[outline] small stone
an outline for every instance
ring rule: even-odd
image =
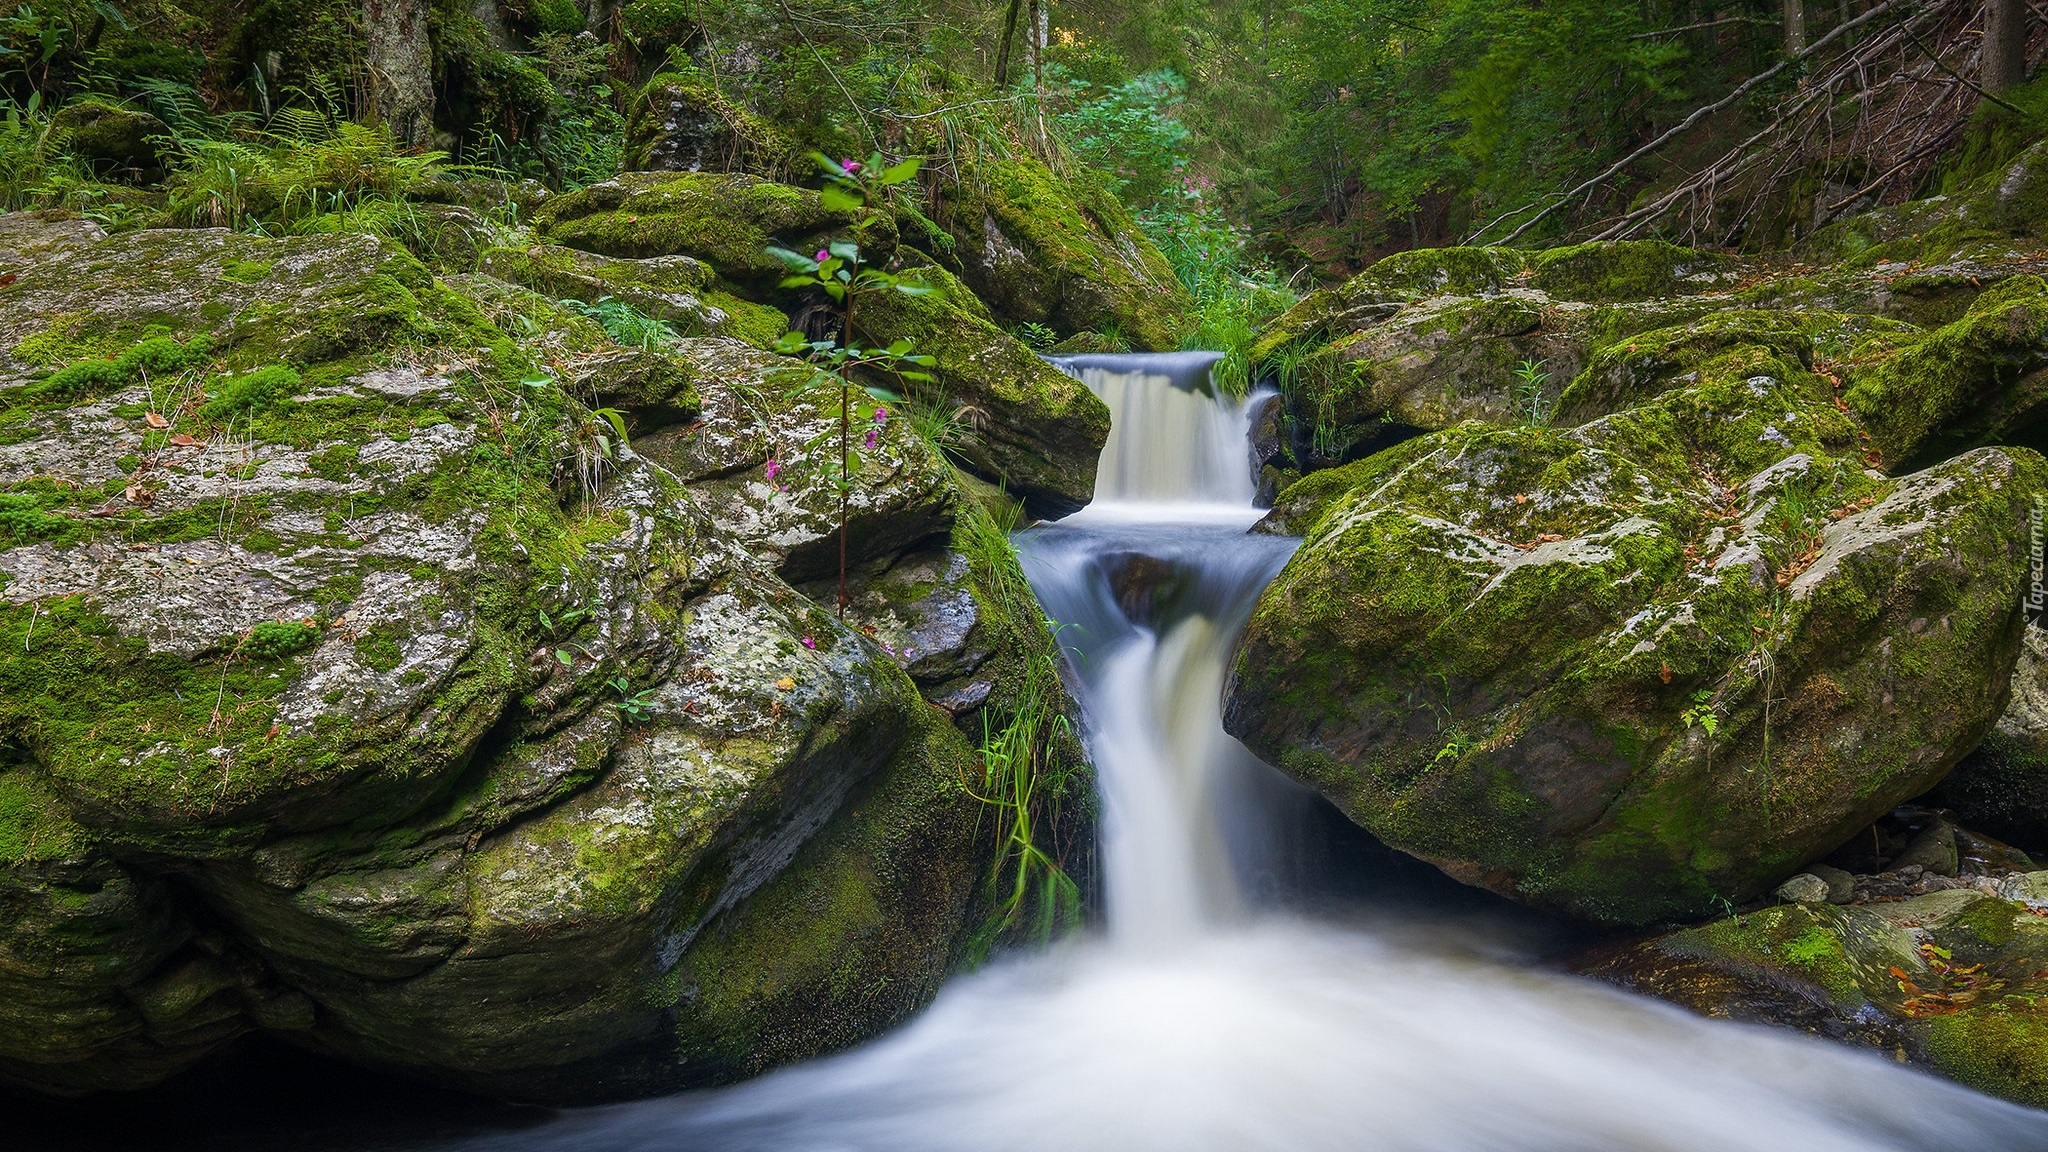
[[[1812,864],[1805,869],[1806,874],[1821,878],[1828,886],[1828,902],[1832,904],[1848,904],[1854,899],[1855,877],[1847,871],[1824,864]]]
[[[1809,872],[1801,872],[1783,883],[1774,891],[1778,897],[1788,902],[1806,904],[1829,903],[1831,887],[1826,880]]]
[[[1938,820],[1914,837],[1900,856],[1892,862],[1892,867],[1903,875],[1911,866],[1936,875],[1953,876],[1957,874],[1959,861],[1955,825],[1946,820]]]

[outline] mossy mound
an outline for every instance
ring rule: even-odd
[[[740,298],[704,263],[683,255],[637,259],[615,258],[553,245],[539,245],[524,249],[492,248],[480,253],[476,266],[481,272],[556,298],[577,300],[593,306],[607,299],[620,301],[644,315],[663,321],[685,336],[731,336],[759,348],[769,348],[789,327],[789,318],[779,309]]]
[[[149,113],[97,99],[83,99],[53,113],[47,131],[54,145],[90,164],[98,175],[144,183],[156,181],[163,176],[163,161],[154,141],[169,135],[170,130],[161,119]]]
[[[1226,726],[1271,763],[1320,790],[1380,838],[1479,886],[1590,919],[1638,923],[1696,914],[1761,891],[1938,779],[1989,729],[2017,653],[2029,504],[2048,482],[2048,466],[2027,450],[1982,451],[1894,482],[1865,472],[1855,424],[1798,363],[1749,346],[1702,366],[1698,382],[1570,431],[1461,425],[1298,484],[1283,495],[1272,517],[1307,539],[1262,600],[1245,633],[1227,699]]]
[[[718,91],[705,77],[693,71],[666,70],[653,76],[634,96],[627,113],[621,168],[624,172],[739,172],[775,178],[800,161],[800,148],[784,133]]]
[[[1821,904],[1779,905],[1669,933],[1597,958],[1586,971],[1633,989],[1675,1001],[1706,1015],[1783,1025],[1885,1051],[1984,1091],[2033,1107],[2048,1106],[2048,967],[2047,872],[2009,877],[1992,892],[1965,889],[1936,892],[1902,901],[1838,907]]]
[[[947,724],[898,655],[785,582],[829,572],[838,489],[820,447],[827,405],[779,386],[786,359],[710,335],[624,348],[589,317],[489,274],[439,279],[393,244],[354,234],[274,240],[215,231],[102,233],[75,222],[0,216],[11,281],[0,294],[0,910],[0,996],[21,1007],[0,1029],[0,1081],[65,1094],[152,1084],[243,1032],[268,1029],[351,1059],[492,1093],[554,1099],[628,1094],[718,1079],[858,1041],[918,1006],[983,932],[996,840],[969,780],[983,710],[999,726],[1007,687],[989,684]],[[888,581],[906,553],[946,557],[964,506],[948,465],[901,419],[877,419],[868,405],[851,555]],[[521,266],[552,292],[597,264],[623,289],[695,294],[707,281],[689,261],[600,260],[545,250]],[[1022,633],[982,624],[972,674],[997,678],[1052,642],[1033,616]]]
[[[1984,444],[2048,445],[2041,415],[2048,410],[2048,286],[2036,275],[2014,277],[1979,295],[1962,318],[1872,364],[1853,366],[1844,399],[1866,422],[1886,463],[1893,468],[1909,468]]]
[[[1092,499],[1097,464],[1109,431],[1110,415],[1103,403],[1078,380],[1059,371],[999,327],[965,286],[941,269],[927,267],[918,273],[934,291],[926,295],[876,294],[855,319],[863,340],[880,344],[909,339],[916,351],[936,357],[936,385],[959,411],[967,432],[952,450],[975,471],[992,481],[999,481],[1036,516],[1058,516],[1076,510]]]
[[[1009,325],[1040,322],[1066,337],[1082,332],[1117,333],[1132,349],[1162,351],[1178,348],[1192,300],[1156,247],[1139,230],[1116,199],[1082,180],[1061,179],[1034,158],[985,160],[938,193],[932,214],[951,236],[953,250],[936,252]]]
[[[1687,295],[1731,288],[1740,277],[1736,265],[1728,258],[1659,241],[1611,241],[1589,243],[1537,252],[1529,260],[1530,284],[1559,298],[1593,302],[1612,302]]]
[[[609,256],[636,259],[685,255],[709,265],[726,279],[756,292],[773,292],[787,270],[765,251],[772,243],[806,253],[837,239],[856,239],[870,263],[887,263],[898,243],[894,218],[880,211],[826,208],[817,192],[737,173],[632,173],[546,200],[534,215],[534,227],[553,244]]]

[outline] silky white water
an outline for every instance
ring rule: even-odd
[[[1066,520],[1020,534],[1020,555],[1048,614],[1063,624],[1103,793],[1106,931],[954,980],[920,1018],[868,1046],[722,1090],[566,1113],[554,1124],[469,1145],[505,1149],[1066,1152],[1846,1152],[1871,1149],[1977,1152],[2048,1150],[2048,1118],[1860,1053],[1784,1032],[1708,1020],[1602,986],[1529,967],[1520,936],[1493,917],[1373,905],[1317,912],[1273,910],[1302,872],[1290,849],[1305,838],[1316,805],[1221,731],[1219,702],[1230,646],[1258,593],[1286,560],[1292,542],[1253,535],[1243,407],[1177,386],[1184,361],[1094,357],[1077,371],[1113,403],[1116,421],[1093,506]],[[1159,487],[1167,474],[1185,474],[1181,503]]]

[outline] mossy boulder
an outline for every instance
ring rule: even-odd
[[[616,300],[646,316],[666,322],[684,336],[729,336],[765,349],[789,329],[789,318],[777,308],[740,298],[704,263],[685,255],[632,259],[606,256],[553,245],[538,245],[522,249],[491,248],[480,253],[475,267],[482,272],[553,297],[596,305],[607,299]]]
[[[1962,760],[1934,794],[1934,800],[1957,813],[1962,822],[2036,851],[2048,848],[2048,633],[2036,624],[2026,628],[2022,653],[2013,673],[2009,704],[1981,745]],[[2030,585],[2028,600],[2030,618],[2041,610]]]
[[[2028,450],[1985,450],[1895,481],[1864,471],[1855,424],[1796,362],[1751,352],[1712,365],[1697,383],[1571,430],[1460,425],[1305,481],[1283,494],[1272,518],[1307,539],[1256,609],[1239,648],[1226,701],[1226,727],[1272,764],[1321,791],[1374,835],[1475,885],[1587,919],[1635,924],[1697,914],[1765,890],[1942,776],[1992,726],[2017,652],[2027,556],[2026,510],[2048,482],[2048,465]]]
[[[1394,315],[1408,304],[1434,296],[1483,296],[1519,285],[1527,272],[1528,254],[1511,248],[1455,248],[1417,249],[1390,255],[1335,288],[1318,289],[1269,322],[1248,353],[1253,364],[1269,363],[1287,345],[1300,344],[1311,347],[1326,340],[1360,331]]]
[[[238,1035],[262,1029],[346,1058],[485,1092],[552,1099],[616,1096],[726,1078],[857,1041],[917,1007],[984,932],[995,835],[970,791],[974,744],[920,695],[911,664],[780,577],[825,572],[830,475],[802,454],[827,417],[768,384],[782,361],[731,338],[701,337],[629,349],[551,298],[483,274],[439,279],[390,243],[349,234],[274,240],[216,231],[101,233],[66,221],[0,216],[8,272],[0,330],[0,990],[19,1009],[0,1028],[0,1081],[66,1095],[155,1083]],[[866,457],[855,558],[889,581],[904,554],[946,558],[964,507],[945,463],[902,422],[886,422]],[[1020,633],[980,621],[977,675],[1051,651],[1035,615]],[[968,579],[974,601],[1022,586],[1013,561]],[[983,697],[1000,727],[1012,686]],[[771,396],[760,431],[744,404]],[[791,469],[763,485],[771,451]]]
[[[1675,1001],[1707,1016],[1783,1025],[1878,1050],[2031,1108],[2048,1106],[2048,942],[2048,873],[2031,873],[1897,901],[1836,907],[1825,904],[1782,904],[1684,929],[1591,957],[1582,970],[1640,992]]]
[[[1404,307],[1388,319],[1328,344],[1288,373],[1288,402],[1297,423],[1308,427],[1340,457],[1346,447],[1383,435],[1388,426],[1417,430],[1440,430],[1473,418],[1495,424],[1543,421],[1555,404],[1559,387],[1579,370],[1583,342],[1579,330],[1585,308],[1558,307],[1538,293],[1513,288],[1490,296],[1435,296]]]
[[[2023,274],[1979,295],[1962,318],[1872,363],[1852,366],[1844,399],[1865,420],[1887,465],[1899,469],[1955,455],[1983,443],[2048,446],[2048,349],[2048,286],[2037,276]]]
[[[1548,250],[1534,254],[1529,260],[1530,284],[1559,298],[1595,302],[1638,300],[1727,290],[1741,278],[1738,266],[1727,257],[1657,241],[1604,241]]]
[[[153,140],[169,135],[170,129],[156,115],[97,99],[84,99],[61,108],[50,117],[48,139],[58,148],[87,162],[99,175],[145,183],[162,179],[163,161]]]
[[[1044,323],[1064,337],[1083,332],[1116,333],[1134,349],[1162,351],[1178,348],[1192,301],[1164,258],[1112,195],[1102,192],[1085,179],[1062,179],[1034,158],[987,160],[965,171],[958,182],[937,191],[932,215],[950,234],[953,250],[933,253],[951,261],[960,276],[1006,324]]]
[[[937,358],[933,373],[945,404],[959,411],[964,434],[950,450],[983,478],[1001,483],[1037,517],[1058,516],[1076,510],[1092,499],[1097,464],[1109,431],[1109,410],[1080,380],[1059,371],[998,326],[971,291],[944,270],[927,266],[916,272],[933,291],[922,295],[880,293],[870,296],[855,320],[862,339],[881,345],[909,339],[916,351]]]
[[[666,70],[654,76],[635,94],[627,113],[621,170],[627,172],[737,172],[772,177],[783,173],[800,160],[799,148],[786,134],[718,91],[707,79],[693,71]]]
[[[725,279],[756,293],[773,293],[787,268],[765,251],[772,244],[807,253],[838,239],[857,240],[869,262],[887,264],[897,245],[896,223],[890,214],[866,209],[827,208],[817,192],[737,173],[630,173],[546,200],[533,216],[534,227],[553,244],[608,256],[637,259],[685,255],[708,265]]]

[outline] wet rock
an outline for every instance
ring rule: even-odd
[[[2048,1102],[2048,1010],[2040,1006],[2048,989],[2048,907],[2036,899],[2048,874],[2015,875],[1988,893],[1973,887],[1944,888],[1906,897],[1839,908],[1811,902],[1772,907],[1679,930],[1581,958],[1580,970],[1645,993],[1675,1001],[1705,1015],[1776,1024],[1886,1051],[1985,1091],[2036,1107]]]

